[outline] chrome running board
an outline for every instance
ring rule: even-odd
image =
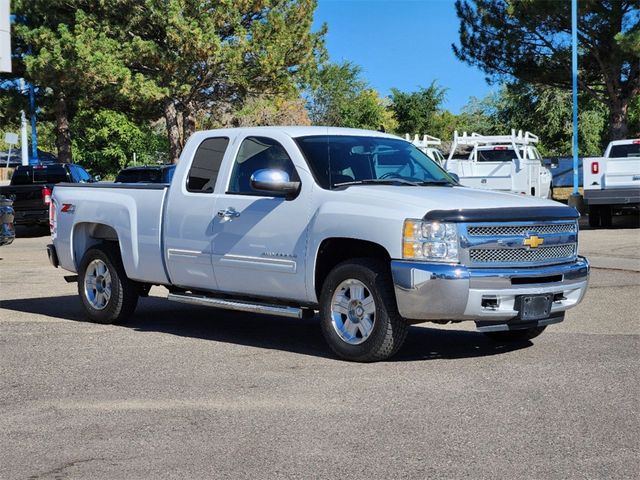
[[[167,298],[171,301],[188,304],[206,306],[230,310],[262,314],[281,316],[300,319],[304,316],[301,308],[285,306],[254,303],[242,301],[216,298],[200,295],[170,293]]]

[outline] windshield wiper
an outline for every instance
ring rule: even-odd
[[[418,185],[423,186],[454,186],[455,184],[447,180],[430,180],[426,181],[423,181],[418,183]]]
[[[377,184],[398,184],[414,186],[420,186],[422,183],[415,182],[400,178],[390,178],[388,179],[372,179],[356,180],[347,182],[343,182],[334,184],[334,187],[354,185]]]

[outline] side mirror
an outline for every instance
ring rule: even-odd
[[[559,158],[555,157],[557,158],[551,158],[550,161],[550,167],[553,168],[558,168],[559,164]]]
[[[253,173],[250,179],[250,184],[253,189],[261,191],[270,192],[288,197],[294,196],[298,191],[300,187],[300,182],[296,182],[290,181],[289,174],[281,170],[273,169],[261,169]]]
[[[460,183],[459,175],[453,172],[447,171],[448,175],[454,179],[456,183]]]

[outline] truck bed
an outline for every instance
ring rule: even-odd
[[[123,263],[128,277],[134,280],[164,284],[169,282],[166,271],[162,245],[162,222],[168,185],[162,184],[125,184],[105,183],[83,184],[62,183],[57,185],[55,198],[57,215],[57,223],[55,235],[59,244],[59,260],[62,267],[76,272],[81,260],[76,252],[85,252],[85,245],[74,244],[74,234],[84,229],[103,238],[116,235],[120,245]],[[103,218],[106,224],[114,226],[115,232],[100,226]],[[62,205],[68,205],[66,212],[62,211]],[[76,238],[85,238],[84,234]]]

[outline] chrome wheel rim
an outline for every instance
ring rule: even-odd
[[[368,339],[374,329],[376,309],[374,297],[367,287],[357,279],[349,279],[342,282],[336,290],[332,298],[331,307],[332,323],[333,327],[342,340],[351,345],[361,344]]]
[[[96,259],[89,264],[86,270],[84,282],[84,290],[85,296],[89,304],[96,310],[103,310],[107,306],[111,296],[112,290],[112,285],[110,273],[108,267],[102,260]]]

